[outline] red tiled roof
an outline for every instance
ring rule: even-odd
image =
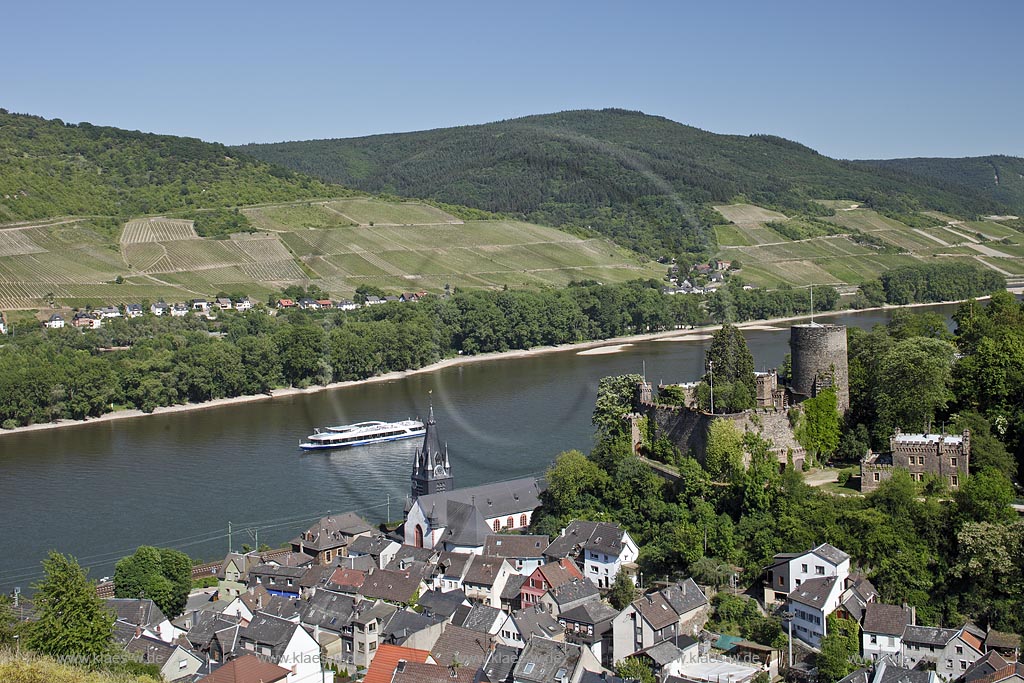
[[[388,644],[381,644],[378,648],[364,679],[362,683],[391,683],[393,675],[400,660],[418,663],[428,663],[430,656],[429,651],[402,647]]]
[[[337,568],[329,579],[329,583],[339,586],[358,588],[362,587],[366,579],[366,573],[360,570],[341,568]]]
[[[286,669],[260,659],[254,655],[245,655],[222,666],[203,679],[204,683],[275,683],[286,680],[290,672]]]

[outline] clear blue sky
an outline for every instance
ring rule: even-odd
[[[961,1],[751,2],[533,2],[341,2],[49,2],[7,2],[0,16],[0,108],[50,117],[235,143],[352,136],[458,125],[568,109],[614,107],[637,109],[716,132],[779,134],[836,157],[958,156],[1003,153],[1024,156],[1024,3],[1020,0]]]

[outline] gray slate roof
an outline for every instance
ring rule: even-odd
[[[565,605],[586,600],[600,600],[600,591],[594,584],[587,580],[574,579],[550,590],[548,593],[554,602],[559,605]]]
[[[446,516],[447,525],[441,537],[442,542],[465,547],[482,547],[488,534],[492,531],[480,510],[470,503],[450,500],[446,502],[447,512]]]
[[[599,600],[591,600],[564,612],[559,617],[564,620],[578,623],[598,625],[605,622],[610,622],[619,612],[609,605]]]
[[[790,593],[789,598],[791,600],[820,610],[824,605],[836,582],[838,577],[829,577],[808,579]]]
[[[666,640],[640,651],[647,656],[659,667],[663,667],[668,664],[679,659],[684,655],[683,651],[671,642]]]
[[[339,515],[333,515],[322,518],[305,532],[291,541],[292,545],[301,545],[305,548],[320,551],[344,546],[356,535],[371,532],[372,528],[367,522],[356,514],[351,512],[347,512]]]
[[[691,577],[665,588],[660,591],[675,611],[681,616],[691,611],[708,605],[708,599],[700,588]]]
[[[510,575],[500,596],[502,600],[509,601],[514,601],[519,597],[522,587],[529,578],[518,574]]]
[[[564,676],[571,676],[581,656],[580,647],[570,643],[556,641],[545,638],[532,638],[526,644],[514,668],[513,680],[541,683],[552,683]]]
[[[582,520],[577,520],[570,523],[559,536],[555,537],[543,554],[550,558],[576,557],[581,549],[586,549],[614,556],[618,556],[622,549],[623,529],[615,524]]]
[[[284,619],[261,612],[254,614],[252,621],[240,633],[240,639],[245,642],[250,642],[270,647],[273,658],[279,658],[299,625]]]
[[[340,632],[342,628],[350,619],[355,609],[356,602],[353,597],[322,589],[316,591],[312,597],[307,601],[301,614],[300,621],[305,626],[318,626],[329,631]]]
[[[418,605],[423,608],[425,613],[438,616],[446,620],[451,618],[459,606],[464,604],[467,599],[465,594],[462,590],[446,592],[437,590],[424,591],[417,601]]]
[[[519,654],[519,650],[513,647],[499,644],[495,647],[483,668],[483,673],[488,683],[505,683],[511,681],[511,677],[512,671],[518,659]]]
[[[471,584],[475,586],[492,587],[499,574],[502,567],[505,562],[504,558],[496,557],[490,557],[482,555],[473,555],[473,560],[463,579],[465,584]]]
[[[396,610],[381,631],[381,635],[387,642],[403,646],[411,636],[444,620],[441,616],[424,615],[408,609]]]
[[[911,623],[911,613],[909,609],[901,606],[881,603],[871,603],[866,606],[864,616],[862,628],[866,633],[902,636],[906,627]]]
[[[474,487],[463,488],[418,497],[416,501],[431,520],[433,527],[448,527],[448,501],[474,504],[486,518],[495,517],[531,511],[540,505],[539,494],[548,487],[545,480],[532,477],[519,479]]]
[[[922,626],[907,626],[903,633],[903,641],[935,646],[943,647],[951,640],[959,634],[959,629],[951,629]]]
[[[534,607],[515,611],[511,616],[524,642],[535,636],[549,638],[553,637],[562,632],[562,628],[557,620],[540,607]]]
[[[437,663],[443,666],[448,666],[456,663],[460,666],[475,670],[484,664],[489,654],[490,640],[487,634],[452,625],[448,625],[431,649],[431,655]]]
[[[352,540],[348,547],[349,554],[355,553],[371,555],[378,555],[395,542],[383,535],[377,535],[375,536],[360,536]]]
[[[488,605],[478,604],[474,604],[463,621],[459,626],[472,631],[483,633],[488,633],[498,619],[503,614],[500,609]]]
[[[541,558],[546,548],[551,544],[548,535],[492,534],[486,537],[483,554],[515,559],[522,558]]]
[[[828,543],[824,543],[811,550],[815,553],[834,564],[839,564],[851,558],[848,554]]]
[[[151,599],[132,599],[108,598],[103,601],[107,609],[114,614],[116,618],[131,624],[155,629],[156,626],[165,621],[166,617]]]

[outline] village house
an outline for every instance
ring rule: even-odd
[[[610,588],[618,572],[624,569],[635,584],[637,568],[636,561],[639,555],[639,548],[626,531],[617,525],[611,523],[576,520],[564,529],[560,535],[554,539],[544,553],[545,557],[552,559],[567,557],[573,558],[583,571],[585,577],[600,588]]]
[[[788,595],[808,579],[834,576],[840,578],[840,586],[850,572],[850,556],[826,542],[808,551],[801,553],[781,553],[774,556],[773,564],[765,569],[764,603],[770,605],[785,601]]]
[[[190,309],[195,312],[208,313],[210,309],[210,305],[208,301],[204,299],[197,298],[190,301]]]
[[[612,661],[619,661],[636,652],[681,635],[697,634],[704,627],[709,613],[709,603],[705,595],[691,578],[635,600],[614,618],[612,624]]]
[[[72,326],[76,328],[89,329],[99,329],[102,325],[102,320],[98,315],[88,312],[77,312],[73,317],[72,322]]]
[[[222,599],[241,595],[247,590],[249,570],[263,562],[262,554],[251,552],[246,554],[236,553],[229,553],[222,562],[217,574],[218,586]]]
[[[320,646],[300,624],[262,613],[256,614],[251,622],[239,632],[238,650],[249,652],[289,669],[287,683],[313,683],[317,681],[333,682],[333,672],[320,670]]]
[[[170,621],[151,599],[108,598],[103,601],[106,609],[114,615],[116,619],[131,625],[132,627],[141,629],[140,634],[155,638],[165,643],[171,643],[184,633],[172,625]]]
[[[298,598],[301,594],[300,581],[307,571],[308,567],[285,566],[269,563],[263,563],[249,569],[248,585],[252,587],[262,586],[272,595],[278,595],[291,598]]]
[[[359,306],[356,302],[348,299],[344,299],[337,302],[336,308],[344,311],[358,310]]]
[[[613,667],[612,656],[612,622],[619,612],[600,600],[588,600],[577,606],[562,612],[558,617],[559,624],[564,628],[565,640],[588,648],[605,667]]]
[[[422,593],[417,602],[417,606],[423,609],[423,614],[440,618],[446,621],[454,623],[453,618],[460,607],[467,607],[471,606],[463,591],[451,591],[443,592],[437,589],[433,589]]]
[[[303,297],[298,299],[297,303],[299,308],[303,310],[319,310],[320,306],[318,302],[308,297]]]
[[[480,555],[470,555],[470,563],[462,581],[462,587],[468,599],[473,602],[500,608],[501,604],[500,596],[509,577],[514,571],[510,564],[503,558]]]
[[[369,306],[378,305],[386,303],[386,301],[384,298],[374,295],[369,295],[365,297],[364,306]]]
[[[1024,679],[1024,665],[1013,657],[1005,657],[993,649],[969,667],[962,677],[963,683],[1018,683]]]
[[[540,637],[535,637],[530,639],[518,657],[512,673],[512,683],[579,683],[586,672],[601,674],[603,669],[600,663],[588,649],[568,642]]]
[[[380,652],[368,669],[361,683],[477,683],[476,670],[468,667],[449,667],[438,664],[427,650],[383,644]]]
[[[216,306],[223,310],[231,310],[233,307],[230,298],[226,297],[216,297],[215,302]]]
[[[335,558],[347,555],[347,546],[358,536],[370,536],[373,530],[370,524],[354,513],[349,512],[323,518],[290,542],[293,552],[306,554],[315,558],[318,564],[329,565]]]
[[[405,606],[414,604],[416,597],[428,589],[422,577],[410,571],[386,570],[371,570],[359,590],[359,594],[370,599],[379,599],[393,604]]]
[[[143,309],[141,304],[134,303],[130,303],[125,305],[125,313],[126,317],[130,318],[134,318],[141,317],[144,313]]]
[[[554,617],[538,605],[534,607],[526,608],[511,613],[506,617],[499,630],[497,641],[502,644],[521,650],[531,638],[535,636],[559,640],[565,640],[564,629]]]
[[[294,300],[287,298],[280,298],[277,303],[277,307],[281,309],[292,308],[296,305]]]
[[[973,663],[981,659],[984,654],[984,632],[969,622],[959,628],[953,629],[910,625],[905,628],[902,638],[900,662],[902,666],[913,669],[926,665],[934,666],[935,671],[939,678],[947,683],[963,675]]]
[[[171,306],[162,300],[150,304],[150,313],[155,316],[161,316],[170,313]]]
[[[117,620],[114,625],[113,640],[113,647],[134,661],[159,667],[162,679],[171,683],[175,681],[188,678],[196,674],[206,662],[201,655],[179,644],[166,642],[144,634],[141,629]]]
[[[115,306],[104,306],[99,308],[97,312],[101,319],[108,319],[122,317],[122,314],[119,308]]]
[[[317,299],[316,303],[319,309],[323,310],[330,309],[334,309],[335,305],[333,301],[329,299]]]
[[[60,329],[65,327],[65,321],[64,317],[59,314],[53,313],[46,322],[43,323],[44,326],[50,329]]]
[[[382,643],[386,643],[408,647],[423,648],[432,647],[447,626],[448,622],[441,618],[420,613],[411,608],[397,610],[387,622],[382,632]]]
[[[787,611],[792,617],[792,627],[794,635],[813,647],[819,647],[822,640],[827,634],[827,617],[837,610],[840,604],[840,598],[844,589],[844,581],[835,575],[808,579],[788,595]]]
[[[254,301],[247,296],[241,298],[234,302],[234,306],[235,310],[240,311],[246,311],[251,310],[254,306]]]
[[[528,577],[538,567],[545,563],[544,551],[550,544],[549,537],[545,535],[527,535],[494,534],[486,536],[483,554],[491,556],[502,557],[506,559],[517,573]]]
[[[489,655],[491,641],[487,634],[457,626],[448,625],[430,650],[432,658],[439,664],[443,666],[468,669],[475,672],[483,665]]]
[[[901,667],[897,665],[894,657],[888,656],[871,663],[866,667],[858,669],[839,681],[839,683],[940,683],[935,671],[923,670],[913,670]]]
[[[540,566],[531,574],[523,584],[521,590],[521,604],[523,608],[529,608],[540,604],[541,598],[550,590],[558,587],[574,579],[582,580],[584,576],[575,563],[566,558]]]
[[[395,557],[400,547],[399,543],[381,534],[371,536],[358,536],[352,539],[347,548],[347,557],[358,557],[367,556],[371,557],[378,568],[383,569],[387,567]]]
[[[875,661],[891,656],[898,656],[902,650],[902,637],[906,627],[914,624],[914,611],[909,607],[878,603],[867,605],[861,625],[862,655],[865,659]]]
[[[889,453],[870,453],[861,461],[861,487],[863,492],[870,492],[878,488],[882,482],[890,479],[895,469],[907,470],[914,481],[923,482],[928,475],[935,476],[951,489],[956,490],[969,473],[970,447],[970,431],[966,430],[960,435],[902,433],[898,428],[891,438]]]
[[[600,591],[593,583],[582,579],[572,579],[557,587],[552,588],[540,597],[539,604],[551,614],[556,617],[560,617],[562,613],[590,601],[600,600]]]
[[[174,304],[171,309],[170,314],[173,317],[183,317],[187,315],[189,311],[188,305],[180,302]]]

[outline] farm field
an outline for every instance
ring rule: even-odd
[[[742,265],[740,275],[744,281],[756,286],[774,287],[786,283],[797,286],[811,284],[855,285],[878,276],[883,271],[927,258],[940,257],[970,260],[1011,276],[1024,275],[1024,235],[992,221],[962,222],[934,212],[928,214],[948,223],[945,227],[913,228],[868,209],[850,208],[853,201],[821,201],[837,213],[827,219],[841,230],[860,231],[869,234],[898,249],[900,253],[888,253],[869,245],[858,244],[845,236],[824,236],[792,241],[765,226],[763,222],[795,220],[799,226],[801,218],[789,219],[781,214],[749,205],[716,206],[716,210],[734,223],[714,226],[719,243],[718,257],[727,260],[738,259]],[[987,242],[977,236],[979,232],[988,237],[1000,240]]]
[[[0,229],[0,310],[37,309],[164,300],[172,302],[226,293],[251,296],[260,300],[290,284],[315,283],[336,297],[351,297],[360,284],[372,284],[396,293],[413,290],[443,291],[445,285],[469,287],[521,287],[556,286],[583,279],[616,282],[639,278],[661,278],[663,267],[602,239],[579,239],[562,231],[513,220],[463,222],[436,208],[417,203],[390,203],[367,198],[248,207],[241,210],[261,232],[232,234],[226,239],[199,238],[191,221],[158,217],[133,218],[115,233],[95,229],[85,220],[67,219]]]

